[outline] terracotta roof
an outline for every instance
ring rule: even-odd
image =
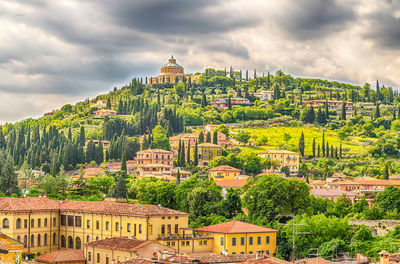
[[[7,254],[8,252],[8,250],[6,246],[0,241],[0,253],[3,254]]]
[[[54,200],[42,197],[36,197],[14,198],[5,197],[0,199],[0,211],[25,211],[56,210],[66,211],[87,212],[119,214],[137,215],[141,216],[162,215],[188,215],[187,213],[163,207],[157,205],[120,203],[108,201],[70,201],[66,200],[62,201]]]
[[[137,154],[140,153],[152,152],[151,153],[157,152],[168,153],[172,153],[172,151],[161,149],[145,149],[147,150],[138,151]]]
[[[119,250],[134,251],[144,246],[154,243],[153,241],[139,240],[133,237],[112,237],[114,238],[109,238],[90,242],[85,245],[99,247],[116,249]]]
[[[86,259],[82,250],[74,249],[76,250],[70,249],[66,250],[63,250],[57,251],[47,254],[42,255],[35,258],[35,261],[49,263],[70,262],[86,262]]]
[[[298,260],[293,263],[295,264],[329,264],[333,263],[321,257],[315,257],[313,258],[307,258]]]
[[[147,259],[137,258],[135,259],[131,259],[127,261],[121,263],[126,264],[153,264],[155,263],[154,260]]]
[[[220,179],[222,180],[217,180],[215,181],[218,186],[225,187],[238,187],[236,188],[243,187],[247,182],[247,180],[245,179]]]
[[[273,232],[277,232],[277,230],[273,229],[267,228],[260,226],[239,221],[232,221],[228,222],[204,227],[195,229],[196,231],[200,231],[216,233],[225,233],[223,234],[232,233],[254,233]]]
[[[253,260],[249,260],[247,261],[241,263],[243,264],[291,264],[291,262],[290,262],[273,257],[268,256],[268,257]]]
[[[240,169],[238,169],[228,165],[222,165],[215,167],[208,170],[208,172],[222,171],[233,172],[240,172]]]
[[[343,180],[335,182],[330,183],[330,184],[335,185],[382,185],[387,186],[391,185],[396,186],[400,186],[400,180],[378,180],[380,179],[372,180],[365,180],[360,179],[352,181],[350,180]]]

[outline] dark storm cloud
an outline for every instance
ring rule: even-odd
[[[309,40],[321,38],[334,33],[345,29],[347,23],[354,20],[356,18],[352,5],[348,3],[345,5],[335,0],[305,0],[301,1],[284,1],[279,11],[278,19],[276,23],[279,27],[285,31],[289,36],[299,40]]]
[[[240,42],[229,39],[224,39],[226,40],[219,40],[212,42],[207,42],[203,44],[202,44],[205,50],[212,52],[220,53],[224,53],[232,56],[239,57],[246,59],[249,59],[249,52],[247,48],[243,45]]]
[[[400,2],[387,0],[388,1],[382,1],[386,4],[384,9],[375,10],[371,13],[365,16],[364,18],[368,25],[365,30],[364,37],[368,39],[385,48],[400,49],[400,19],[397,13],[400,12]]]
[[[166,35],[174,34],[181,35],[190,35],[220,33],[225,33],[233,31],[237,29],[257,25],[261,20],[249,14],[243,13],[231,8],[231,1],[225,0],[220,2],[212,0],[204,0],[200,1],[194,0],[165,0],[161,1],[155,0],[138,0],[134,1],[128,0],[122,0],[116,5],[110,3],[110,8],[114,14],[113,16],[121,25],[141,31]],[[222,9],[221,4],[229,4]]]

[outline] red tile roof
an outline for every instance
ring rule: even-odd
[[[131,237],[112,237],[114,238],[109,238],[90,242],[85,245],[99,247],[116,249],[121,250],[134,251],[137,249],[150,244],[155,243],[155,242],[143,240],[139,240],[135,238]]]
[[[231,233],[231,234],[236,233],[254,233],[273,232],[277,232],[277,230],[264,227],[239,221],[230,221],[232,222],[223,223],[204,227],[195,229],[197,231],[209,232],[216,233],[222,233],[226,234]]]
[[[86,262],[86,259],[83,251],[77,249],[73,250],[74,249],[71,249],[67,250],[63,250],[57,251],[47,254],[42,255],[35,258],[35,261],[40,262],[50,263],[71,262]]]
[[[223,187],[237,187],[235,188],[243,187],[247,182],[247,180],[245,179],[223,179],[221,180],[217,180],[215,181],[217,185]]]
[[[247,261],[241,263],[243,264],[291,264],[293,263],[283,260],[273,257],[269,257],[268,255],[268,257],[253,260],[249,260]]]
[[[208,172],[215,172],[219,171],[228,172],[240,172],[240,169],[238,169],[228,165],[221,165],[216,167],[215,167],[208,170]]]
[[[120,203],[108,201],[70,201],[66,200],[62,201],[54,200],[42,197],[11,198],[7,197],[3,198],[0,198],[0,211],[24,211],[59,210],[64,211],[87,212],[99,213],[122,214],[145,216],[168,215],[189,215],[186,213],[156,205],[140,204],[134,204]]]
[[[294,262],[294,264],[329,264],[333,263],[320,257],[314,257],[316,258],[311,258],[301,259]]]

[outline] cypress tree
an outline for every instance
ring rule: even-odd
[[[329,153],[330,149],[329,146],[329,142],[326,142],[326,151],[325,149],[326,153],[326,156],[325,157],[329,158]]]
[[[334,149],[332,145],[331,146],[331,151],[330,149],[331,158],[334,158]]]
[[[325,106],[325,120],[328,121],[329,121],[329,113],[328,102],[326,99]]]
[[[304,157],[305,144],[304,135],[303,130],[299,139],[299,149],[302,157]]]
[[[384,170],[384,178],[385,180],[389,180],[389,170],[388,165],[389,164],[385,163]]]
[[[325,157],[325,134],[323,131],[322,141],[322,145],[321,143],[322,149],[322,156]]]
[[[199,133],[199,137],[198,140],[200,144],[203,143],[204,143],[204,133],[202,131]]]
[[[177,187],[180,183],[180,170],[177,170],[176,181],[176,182]]]
[[[181,152],[179,158],[180,158],[179,165],[182,167],[186,166],[185,165],[185,144],[186,143],[182,142]]]
[[[208,131],[206,135],[206,143],[211,143],[211,133]]]
[[[312,151],[314,159],[316,156],[316,145],[315,138],[313,138]]]
[[[227,104],[228,110],[232,110],[232,109],[231,94],[230,96],[229,94]]]
[[[375,119],[379,118],[380,116],[379,102],[378,104],[377,102],[376,106],[375,115]]]
[[[320,157],[320,144],[318,144],[318,157]]]
[[[191,162],[190,157],[190,150],[191,148],[190,143],[190,139],[188,142],[187,150],[186,151],[187,159],[186,159],[188,164],[189,166]]]
[[[125,175],[120,175],[118,179],[116,185],[116,189],[114,195],[115,198],[125,199],[127,195],[128,191],[127,192],[126,180],[124,176]]]
[[[213,139],[213,144],[218,145],[218,133],[215,129],[213,132],[213,136],[212,141]]]
[[[124,175],[128,174],[127,173],[127,169],[126,158],[125,151],[122,152],[121,165],[121,170]]]
[[[346,120],[346,103],[344,100],[342,104],[341,115],[341,120]]]
[[[335,147],[335,158],[338,159],[338,149],[339,148]]]
[[[198,145],[197,141],[196,141],[194,149],[194,153],[193,157],[194,155],[193,159],[195,161],[193,162],[195,166],[198,166]]]
[[[181,156],[180,158],[182,151],[181,152],[182,148],[182,144],[181,140],[179,140],[178,151],[177,164],[179,168],[181,165]]]
[[[85,130],[84,126],[81,126],[80,129],[80,133],[78,139],[79,143],[82,147],[85,146]]]
[[[106,107],[107,109],[111,109],[111,104],[110,97],[108,97],[107,100]]]
[[[339,155],[341,159],[342,157],[342,143],[340,143],[340,155]]]

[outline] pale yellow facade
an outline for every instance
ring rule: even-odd
[[[23,247],[22,243],[21,243],[2,233],[0,233],[1,251],[6,250],[7,252],[8,253],[2,252],[0,254],[0,263],[16,263],[18,259],[20,263],[21,262],[22,256],[22,251]]]
[[[285,150],[264,150],[266,151],[259,152],[258,155],[259,157],[271,159],[269,160],[274,161],[278,161],[279,165],[277,169],[273,170],[273,172],[279,173],[281,168],[282,168],[286,166],[289,168],[291,176],[292,175],[297,175],[299,170],[300,155],[298,153]]]

